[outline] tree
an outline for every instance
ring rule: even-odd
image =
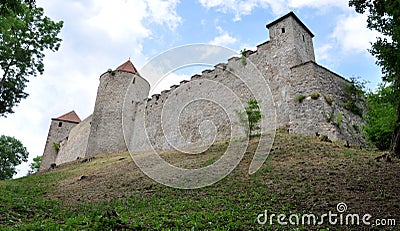
[[[366,116],[366,125],[364,129],[367,139],[373,144],[381,150],[388,150],[390,147],[393,132],[397,125],[396,120],[396,103],[393,101],[394,97],[392,97],[393,93],[393,86],[386,86],[382,84],[379,86],[379,90],[375,93],[372,92],[367,94],[366,104],[368,112]]]
[[[2,135],[0,138],[0,180],[4,180],[11,179],[14,174],[16,174],[15,166],[19,165],[23,162],[26,162],[29,154],[26,149],[21,142],[13,137]]]
[[[251,137],[255,131],[261,129],[258,125],[259,121],[261,120],[262,116],[259,105],[259,101],[255,99],[251,99],[248,101],[248,105],[247,108],[246,106],[244,111],[236,111],[237,114],[239,118],[239,123],[244,127],[247,134]]]
[[[0,65],[1,69],[0,74],[0,116],[5,116],[13,112],[13,107],[17,105],[20,101],[29,95],[24,91],[29,76],[37,76],[38,73],[43,74],[44,70],[44,66],[43,62],[45,50],[57,51],[60,45],[61,39],[57,37],[62,27],[63,22],[54,22],[49,18],[45,16],[43,9],[35,6],[35,2],[31,0],[21,1],[23,0],[5,0],[0,3]]]
[[[33,162],[30,164],[30,168],[31,168],[28,172],[28,174],[32,174],[38,172],[40,167],[42,156],[35,156],[37,157],[33,158]]]
[[[400,158],[400,97],[399,89],[400,90],[400,0],[350,0],[349,5],[355,8],[356,12],[362,14],[368,11],[367,28],[380,32],[384,36],[377,38],[376,42],[372,44],[372,48],[368,51],[377,58],[377,63],[382,69],[383,77],[383,81],[392,85],[394,93],[391,97],[396,102],[397,108],[396,116],[397,120],[397,125],[393,132],[390,148],[391,153]]]

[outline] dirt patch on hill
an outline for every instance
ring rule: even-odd
[[[241,163],[228,177],[214,185],[203,189],[177,191],[182,198],[189,197],[193,199],[207,197],[211,192],[216,193],[220,196],[235,197],[232,193],[233,189],[238,193],[246,193],[255,188],[275,197],[274,203],[262,202],[279,213],[287,204],[292,209],[309,213],[322,214],[331,211],[335,213],[337,204],[342,202],[347,204],[347,213],[370,214],[375,218],[394,218],[400,224],[400,200],[398,195],[400,191],[398,180],[400,176],[400,160],[394,159],[390,162],[374,160],[383,153],[373,150],[365,150],[346,148],[340,143],[322,142],[317,136],[293,135],[278,133],[269,157],[263,167],[256,174],[248,175],[248,168],[258,143],[256,139],[251,140],[250,145]],[[52,191],[47,193],[46,198],[60,200],[66,205],[72,205],[83,202],[94,202],[109,201],[116,198],[127,198],[133,195],[139,195],[144,199],[166,192],[178,193],[153,181],[140,171],[127,153],[120,154],[101,155],[89,162],[83,163],[78,162],[64,166],[59,166],[58,171],[68,171],[69,177],[58,183]],[[223,152],[227,144],[221,143],[201,155],[195,156],[186,156],[182,153],[164,152],[160,155],[171,163],[189,168],[196,166],[209,164],[216,160]],[[261,203],[248,198],[249,203]]]

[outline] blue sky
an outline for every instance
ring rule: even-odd
[[[366,17],[355,13],[346,0],[251,0],[247,1],[233,0],[193,0],[189,1],[169,0],[57,0],[48,1],[37,0],[37,5],[45,9],[45,13],[54,20],[64,20],[64,25],[61,34],[63,40],[60,50],[55,53],[46,53],[44,75],[32,78],[26,90],[31,95],[14,109],[16,113],[0,119],[0,134],[13,136],[22,141],[30,153],[29,163],[35,156],[42,154],[51,118],[57,117],[74,109],[83,120],[93,112],[99,76],[110,68],[114,69],[129,58],[139,70],[149,60],[162,52],[177,46],[195,43],[211,43],[227,47],[238,51],[244,48],[253,49],[259,44],[268,40],[268,32],[265,25],[290,11],[294,12],[315,35],[314,44],[317,63],[345,77],[359,76],[370,82],[368,88],[374,88],[380,80],[381,75],[380,68],[375,65],[375,60],[367,51],[377,34],[366,29]],[[174,80],[178,82],[186,77],[179,73],[170,76],[176,78],[164,84],[166,88]],[[18,177],[26,174],[28,163],[19,166]]]

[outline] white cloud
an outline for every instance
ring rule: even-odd
[[[341,20],[339,20],[331,36],[339,45],[342,51],[348,53],[355,53],[353,52],[361,53],[363,52],[368,53],[367,49],[371,47],[370,43],[376,41],[376,37],[380,35],[378,32],[367,29],[367,16],[358,14],[352,14],[347,16],[343,16]]]
[[[151,31],[143,26],[142,20],[149,15],[147,8],[146,2],[142,1],[126,1],[118,0],[114,1],[104,0],[97,0],[93,2],[93,7],[98,10],[95,15],[87,20],[87,23],[91,26],[97,27],[105,32],[109,36],[114,40],[126,39],[128,37],[136,37],[137,39],[146,37],[150,35]]]
[[[0,134],[14,136],[21,141],[27,147],[30,154],[29,161],[38,155],[42,155],[47,136],[51,118],[57,117],[71,110],[76,110],[77,114],[83,119],[93,112],[96,94],[99,81],[99,76],[109,68],[115,68],[130,57],[137,67],[144,64],[146,57],[142,54],[143,41],[152,35],[152,24],[165,25],[172,30],[176,29],[181,23],[181,19],[176,12],[177,0],[160,1],[148,0],[143,1],[129,0],[92,0],[88,1],[72,0],[67,1],[57,0],[48,1],[38,0],[37,5],[45,9],[45,14],[54,20],[64,20],[64,25],[61,34],[63,40],[59,52],[47,52],[44,62],[45,66],[45,74],[36,78],[28,78],[31,80],[26,90],[31,95],[22,101],[15,109],[15,113],[10,115],[6,118],[0,118]],[[25,175],[28,168],[28,163],[18,167],[20,171],[17,177]]]
[[[176,6],[179,2],[179,0],[170,0],[166,1],[158,0],[148,0],[147,2],[150,12],[150,16],[152,21],[158,24],[165,24],[170,28],[168,29],[174,30],[181,24],[182,20],[180,16],[176,14]]]
[[[267,9],[270,8],[275,15],[279,15],[284,13],[290,10],[298,9],[306,7],[314,8],[320,10],[333,6],[338,7],[344,9],[348,8],[348,0],[282,0],[280,1],[272,0],[212,0],[199,0],[202,6],[208,9],[215,8],[217,11],[225,13],[234,13],[235,15],[233,21],[240,21],[242,16],[251,14],[254,9],[259,8]]]
[[[320,47],[317,47],[315,50],[317,62],[320,63],[318,62],[329,60],[329,52],[333,47],[333,45],[331,44],[326,44]]]
[[[191,76],[190,75],[171,73],[168,74],[161,79],[155,85],[151,90],[151,95],[155,94],[159,94],[164,90],[171,89],[169,88],[173,85],[179,85],[181,81],[186,80],[190,80]]]
[[[309,7],[315,8],[328,7],[336,6],[337,7],[344,8],[342,9],[348,8],[348,0],[290,0],[286,3],[292,8],[296,8]]]
[[[219,26],[217,26],[216,29],[218,30],[219,34],[218,36],[213,39],[210,43],[215,45],[226,46],[236,43],[237,39],[229,35],[229,33],[225,31]]]
[[[250,14],[254,8],[258,7],[265,8],[272,7],[275,13],[275,10],[281,12],[281,4],[277,4],[273,2],[276,2],[272,0],[251,0],[247,1],[237,0],[199,0],[202,6],[208,9],[212,8],[216,8],[216,10],[225,13],[235,13],[234,21],[238,21],[241,20],[241,16]]]

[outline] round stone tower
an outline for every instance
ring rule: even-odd
[[[137,102],[141,102],[148,97],[150,86],[146,80],[140,76],[133,64],[129,60],[118,67],[117,67],[115,71],[109,71],[100,76],[100,83],[98,89],[92,120],[86,155],[88,158],[98,154],[107,153],[122,152],[127,151],[122,128],[122,109],[126,113],[133,116],[135,113],[136,107],[124,107],[124,101],[126,96],[130,99],[126,101],[131,103],[135,106]],[[128,86],[130,91],[127,93]]]

